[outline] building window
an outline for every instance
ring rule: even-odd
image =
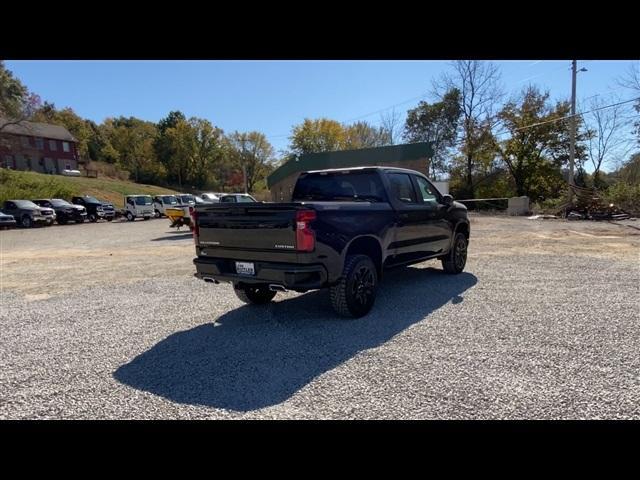
[[[44,142],[43,138],[37,137],[35,139],[35,144],[37,149],[40,150],[44,150]]]
[[[21,140],[22,146],[27,148],[30,147],[30,142],[29,137],[23,136],[22,135]]]
[[[70,147],[69,142],[64,142],[63,140],[62,144],[63,150],[64,152],[68,152],[70,151]]]
[[[49,149],[52,151],[56,151],[57,149],[57,141],[55,140],[49,140]]]
[[[4,158],[4,162],[3,167],[6,168],[13,168],[13,157],[10,155],[5,155]]]

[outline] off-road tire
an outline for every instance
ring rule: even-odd
[[[266,286],[258,287],[250,287],[236,288],[234,285],[234,291],[238,298],[245,303],[259,305],[269,303],[275,296],[277,292],[270,290]]]
[[[447,274],[458,274],[462,272],[466,264],[468,242],[466,236],[462,233],[456,233],[451,250],[445,257],[441,258],[443,269]]]
[[[359,318],[364,316],[369,313],[374,304],[378,285],[378,278],[376,268],[372,260],[367,255],[349,255],[346,259],[342,277],[339,283],[330,287],[330,295],[331,303],[335,311],[340,315],[344,317]]]
[[[129,221],[134,221],[135,219],[134,215],[130,212],[127,212],[126,217],[128,222]]]

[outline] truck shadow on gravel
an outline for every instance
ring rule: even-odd
[[[175,232],[171,232],[173,235],[164,236],[155,238],[150,241],[165,241],[182,240],[186,240],[194,238],[190,231],[183,232],[185,231],[177,231]]]
[[[276,405],[288,399],[318,376],[331,370],[365,350],[379,346],[450,301],[455,305],[463,301],[462,294],[477,283],[477,278],[471,273],[450,276],[437,269],[408,267],[387,272],[381,285],[373,311],[364,318],[352,320],[338,318],[331,307],[327,291],[311,292],[263,306],[243,306],[222,315],[215,322],[171,335],[114,372],[115,379],[124,384],[184,404],[199,405],[244,412]]]

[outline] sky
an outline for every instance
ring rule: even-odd
[[[99,123],[109,116],[132,116],[156,122],[173,110],[180,110],[187,116],[206,118],[226,132],[259,130],[265,134],[277,152],[287,148],[292,127],[307,118],[326,117],[344,122],[364,119],[374,124],[380,124],[380,110],[390,111],[392,106],[403,116],[422,99],[430,100],[431,81],[449,69],[448,62],[440,61],[17,61],[6,61],[6,65],[28,88],[59,108],[71,107],[81,116]],[[501,69],[503,86],[508,93],[514,95],[531,82],[549,91],[553,100],[569,99],[571,91],[570,61],[525,60],[495,62]],[[616,84],[615,79],[630,69],[631,61],[591,61],[578,61],[578,68],[586,68],[588,72],[579,72],[577,82],[578,107],[595,94],[607,100],[618,94],[624,99],[632,98],[632,94]]]

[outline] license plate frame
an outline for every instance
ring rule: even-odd
[[[255,276],[255,266],[254,262],[242,262],[236,261],[235,263],[236,273],[240,275],[251,276]]]

